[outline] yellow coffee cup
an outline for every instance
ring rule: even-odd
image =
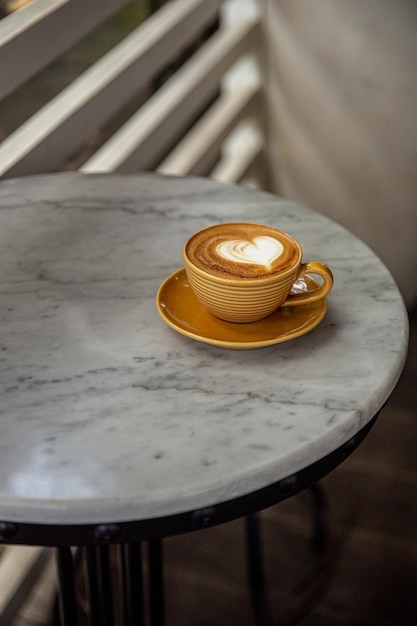
[[[298,242],[287,233],[266,225],[239,222],[218,224],[208,227],[193,234],[184,245],[183,254],[188,281],[200,303],[218,318],[231,322],[244,323],[259,320],[269,315],[281,306],[294,306],[310,304],[327,296],[333,285],[333,276],[331,270],[323,263],[316,261],[302,262],[302,250]],[[313,284],[317,287],[298,293],[290,293],[295,283],[299,284],[305,275],[318,276],[320,281],[305,281],[309,285]]]

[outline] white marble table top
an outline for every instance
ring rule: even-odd
[[[408,340],[408,325],[404,305],[390,274],[368,247],[341,227],[318,214],[269,194],[197,178],[179,179],[147,174],[130,176],[67,173],[11,180],[0,183],[0,520],[63,524],[138,520],[183,512],[239,497],[289,475],[333,451],[366,425],[389,397],[403,368]],[[181,250],[185,239],[196,230],[217,222],[238,220],[272,224],[298,238],[306,258],[324,261],[333,269],[335,281],[326,318],[310,334],[265,349],[236,351],[205,345],[176,333],[159,318],[154,299],[161,281],[182,265]]]

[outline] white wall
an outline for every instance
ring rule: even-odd
[[[269,97],[269,139],[275,191],[328,215],[349,228],[370,245],[390,268],[409,306],[417,301],[417,1],[413,0],[261,0],[268,34],[267,67],[267,86]]]

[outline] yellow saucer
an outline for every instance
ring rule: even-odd
[[[167,278],[159,288],[156,298],[156,304],[159,313],[166,324],[176,331],[190,338],[219,347],[235,349],[250,349],[268,346],[290,340],[309,332],[321,322],[327,312],[327,302],[325,298],[309,305],[304,305],[289,307],[283,307],[267,317],[259,321],[241,324],[222,321],[214,316],[204,307],[199,303],[188,282],[185,270],[183,267]],[[307,289],[318,285],[312,278],[308,278]]]

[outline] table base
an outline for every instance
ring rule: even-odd
[[[161,539],[154,539],[149,541],[115,546],[88,546],[75,550],[68,547],[57,548],[57,558],[59,581],[59,599],[56,626],[75,626],[80,623],[92,626],[113,626],[118,623],[127,626],[165,626],[164,578],[163,571],[163,544]],[[247,578],[254,619],[256,626],[270,626],[278,623],[273,619],[268,597],[262,546],[261,528],[259,516],[253,513],[245,518]],[[324,560],[327,545],[326,510],[323,492],[317,484],[308,488],[312,518],[311,547],[315,557]],[[311,609],[317,598],[309,598],[308,606],[302,601],[297,610],[297,616],[292,616],[279,624],[289,624],[300,618]],[[79,600],[76,585],[76,571],[81,567],[85,584],[84,598]],[[118,563],[111,562],[116,554]],[[113,579],[118,573],[118,581]]]
[[[84,547],[76,550],[66,547],[57,548],[57,559],[59,582],[59,591],[56,621],[60,626],[75,626],[80,623],[96,626],[112,626],[117,623],[126,626],[164,626],[165,621],[162,539],[154,539],[142,543],[124,544],[111,548],[107,546]],[[79,598],[76,571],[82,566],[85,585],[85,598]],[[117,555],[118,567],[113,567],[112,560],[113,555]],[[119,571],[119,578],[114,585],[115,568]]]

